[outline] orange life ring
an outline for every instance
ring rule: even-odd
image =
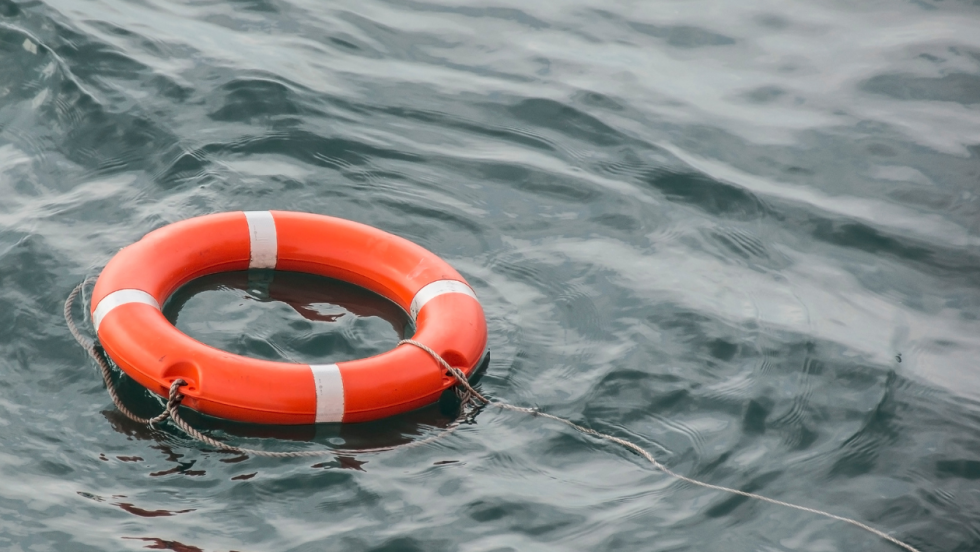
[[[102,347],[123,371],[149,390],[166,397],[171,383],[178,378],[186,381],[183,405],[220,418],[267,424],[298,424],[369,421],[408,411],[435,402],[454,382],[427,352],[407,344],[373,357],[329,364],[294,364],[249,358],[210,347],[180,332],[163,316],[160,306],[178,287],[195,278],[213,273],[258,268],[304,272],[335,278],[364,287],[391,300],[409,313],[417,326],[413,339],[428,346],[468,376],[481,364],[487,350],[487,329],[483,310],[470,286],[457,271],[431,252],[407,240],[366,225],[322,215],[277,211],[217,213],[178,222],[153,231],[118,253],[103,270],[92,293],[92,318]]]

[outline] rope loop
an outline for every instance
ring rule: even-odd
[[[472,387],[463,371],[456,367],[452,366],[435,351],[421,342],[411,339],[402,339],[397,345],[408,344],[421,349],[430,355],[445,370],[446,374],[454,377],[456,383],[453,387],[453,391],[460,401],[461,408],[460,417],[464,422],[470,424],[475,423],[475,415],[485,406],[492,402]]]

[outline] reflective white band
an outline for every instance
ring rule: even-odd
[[[327,365],[310,365],[313,376],[316,393],[316,412],[315,423],[334,422],[341,422],[344,414],[344,394],[343,383],[339,367],[335,364]]]
[[[276,228],[273,216],[270,211],[246,211],[245,215],[248,223],[250,242],[250,256],[249,269],[272,269],[276,268],[278,248]]]
[[[159,310],[160,307],[154,297],[144,291],[135,289],[123,289],[111,293],[104,297],[98,304],[92,315],[93,323],[97,333],[103,318],[111,311],[119,306],[130,303],[141,303],[149,305]]]
[[[425,286],[417,292],[411,304],[410,315],[413,321],[416,319],[420,311],[425,304],[432,299],[443,294],[454,293],[459,293],[467,295],[477,300],[477,298],[474,292],[469,286],[462,282],[454,280],[440,280],[431,283]]]

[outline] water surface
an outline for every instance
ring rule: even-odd
[[[857,518],[927,551],[980,550],[980,251],[980,10],[968,1],[669,2],[317,1],[0,0],[0,519],[0,544],[11,550],[341,551],[490,550],[818,551],[891,550],[891,546],[854,527],[673,482],[632,454],[547,422],[489,408],[451,437],[423,446],[310,460],[245,459],[214,451],[169,426],[153,431],[130,423],[113,409],[96,369],[70,336],[61,317],[62,301],[77,282],[99,271],[117,250],[166,223],[218,211],[284,209],[346,217],[413,240],[449,261],[473,284],[487,312],[493,356],[479,388],[495,398],[541,409],[638,443],[680,473]],[[385,350],[411,328],[379,302],[328,282],[280,281],[288,301],[240,275],[194,284],[171,314],[183,330],[236,352],[267,358],[339,358]],[[340,449],[414,442],[436,433],[451,420],[436,406],[390,420],[350,427],[258,428],[188,417],[232,443],[278,450],[316,446]],[[155,414],[163,403],[122,378],[123,398],[140,413]]]

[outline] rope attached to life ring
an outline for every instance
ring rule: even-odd
[[[205,435],[191,426],[180,416],[178,408],[183,398],[178,389],[187,383],[180,379],[172,382],[165,410],[155,418],[138,417],[122,404],[112,379],[109,361],[100,347],[81,333],[74,322],[72,314],[73,303],[83,288],[95,279],[89,278],[76,286],[66,299],[64,313],[69,330],[78,342],[99,365],[107,389],[114,404],[124,416],[138,423],[153,426],[170,418],[173,423],[191,437],[220,450],[263,457],[287,458],[379,452],[418,446],[438,440],[452,433],[484,407],[490,405],[506,410],[528,414],[560,422],[581,433],[617,444],[635,452],[651,463],[653,467],[668,476],[704,488],[724,492],[796,510],[818,515],[855,526],[873,534],[909,552],[922,552],[916,548],[880,530],[856,520],[824,511],[774,499],[758,494],[704,482],[676,473],[655,459],[652,454],[633,442],[585,427],[564,418],[529,408],[489,399],[472,387],[462,371],[446,362],[437,352],[420,342],[410,339],[401,340],[398,345],[407,344],[420,348],[431,356],[450,375],[456,379],[455,391],[461,402],[461,415],[443,431],[430,437],[401,445],[368,449],[285,451],[281,452],[252,449],[232,446]]]
[[[107,390],[114,405],[125,417],[138,424],[153,427],[169,418],[178,427],[191,437],[219,450],[245,455],[253,455],[259,457],[284,458],[335,456],[352,454],[381,452],[419,446],[438,440],[453,432],[471,418],[474,412],[464,410],[462,416],[438,433],[429,437],[403,444],[385,447],[335,450],[329,449],[293,451],[271,451],[232,446],[204,434],[194,428],[181,417],[178,409],[184,397],[178,390],[187,383],[181,379],[174,380],[169,389],[168,400],[162,413],[152,418],[144,418],[135,414],[124,405],[119,396],[113,379],[110,361],[98,344],[81,333],[76,324],[72,313],[74,303],[84,287],[94,282],[95,278],[88,278],[74,288],[67,298],[64,307],[64,314],[68,328],[75,339],[97,363]]]

